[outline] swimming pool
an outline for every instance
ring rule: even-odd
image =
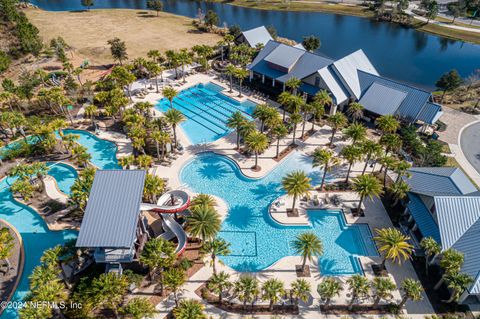
[[[121,169],[121,167],[118,163],[116,156],[117,150],[115,143],[102,139],[87,131],[83,130],[66,129],[62,131],[65,134],[74,134],[79,135],[78,143],[86,147],[88,152],[92,155],[90,162],[98,168],[105,169]]]
[[[224,263],[237,271],[257,271],[267,268],[285,256],[295,255],[291,243],[300,232],[314,231],[324,244],[324,253],[319,262],[322,275],[345,275],[363,272],[356,257],[376,253],[375,245],[371,239],[370,229],[364,224],[347,225],[342,212],[322,210],[310,210],[308,214],[311,226],[283,226],[273,221],[268,211],[269,205],[277,198],[284,193],[281,187],[281,179],[285,174],[294,170],[304,170],[316,185],[321,182],[321,171],[313,168],[310,157],[299,152],[295,152],[265,177],[258,179],[251,179],[243,175],[236,164],[229,158],[212,153],[202,153],[186,164],[180,174],[181,182],[187,184],[192,191],[215,195],[225,200],[230,210],[223,224],[219,236],[231,243],[231,255],[221,258]]]
[[[48,162],[47,164],[49,168],[48,175],[52,176],[56,180],[58,187],[64,194],[69,195],[70,193],[71,187],[78,175],[78,174],[74,167],[64,163],[58,162]]]
[[[253,101],[247,100],[241,103],[221,93],[222,87],[210,82],[203,84],[199,84],[190,88],[180,91],[173,100],[173,107],[181,111],[187,119],[180,125],[192,144],[212,142],[224,136],[231,131],[226,125],[228,119],[234,112],[238,111],[251,120],[251,115],[256,105]],[[168,99],[164,98],[159,101],[154,108],[165,113],[170,107],[170,103]]]

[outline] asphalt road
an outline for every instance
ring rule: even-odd
[[[467,159],[474,168],[480,173],[480,121],[478,123],[471,125],[464,129],[460,138],[460,142],[462,150]]]

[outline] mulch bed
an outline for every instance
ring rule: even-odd
[[[309,137],[316,133],[316,131],[314,130],[310,130],[306,131],[302,138],[301,139],[302,141],[306,141]]]
[[[293,211],[292,209],[287,209],[287,217],[298,217],[299,215],[298,209],[296,207]]]
[[[372,269],[375,276],[380,277],[386,277],[388,276],[388,272],[385,267],[380,264],[374,264],[373,266],[372,264]]]
[[[277,162],[279,162],[291,152],[297,148],[299,146],[296,144],[290,144],[288,147],[280,152],[278,157],[274,157],[274,160]]]
[[[241,304],[231,302],[224,300],[220,304],[218,300],[218,296],[211,294],[206,287],[206,283],[205,283],[195,290],[195,293],[204,300],[210,304],[220,309],[230,313],[242,314],[247,315],[247,314],[264,315],[298,315],[299,311],[298,307],[294,305],[273,305],[273,311],[270,310],[268,305],[253,305],[249,304],[245,307]]]
[[[302,265],[297,265],[295,266],[296,272],[297,277],[311,277],[310,267],[307,265],[306,264],[305,271],[302,271]]]
[[[320,305],[320,309],[323,314],[343,315],[364,314],[374,315],[375,314],[391,314],[393,309],[395,309],[395,305],[386,305],[382,304],[374,308],[370,305],[354,305],[351,310],[348,309],[348,305],[330,305],[326,308],[325,305]]]

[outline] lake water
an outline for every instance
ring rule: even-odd
[[[301,41],[303,36],[314,35],[320,38],[322,43],[319,52],[331,58],[338,59],[360,48],[364,50],[378,70],[382,75],[402,81],[416,84],[428,89],[433,89],[435,82],[441,74],[452,69],[457,69],[462,76],[467,76],[476,68],[480,68],[480,45],[476,45],[448,39],[392,24],[378,22],[363,18],[313,12],[292,12],[260,10],[245,8],[219,3],[209,3],[186,0],[165,0],[164,11],[195,18],[200,8],[205,12],[209,9],[214,10],[219,16],[222,24],[232,25],[237,24],[244,30],[262,25],[273,25],[281,36]],[[31,0],[29,1],[43,9],[53,11],[68,11],[86,9],[81,4],[81,0]],[[146,0],[96,0],[94,8],[122,8],[145,9]]]

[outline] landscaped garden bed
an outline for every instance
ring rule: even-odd
[[[383,304],[375,307],[372,305],[354,305],[350,310],[348,305],[327,305],[329,306],[321,305],[320,308],[322,314],[345,315],[379,315],[394,314],[398,313],[398,309],[397,305],[393,304]]]

